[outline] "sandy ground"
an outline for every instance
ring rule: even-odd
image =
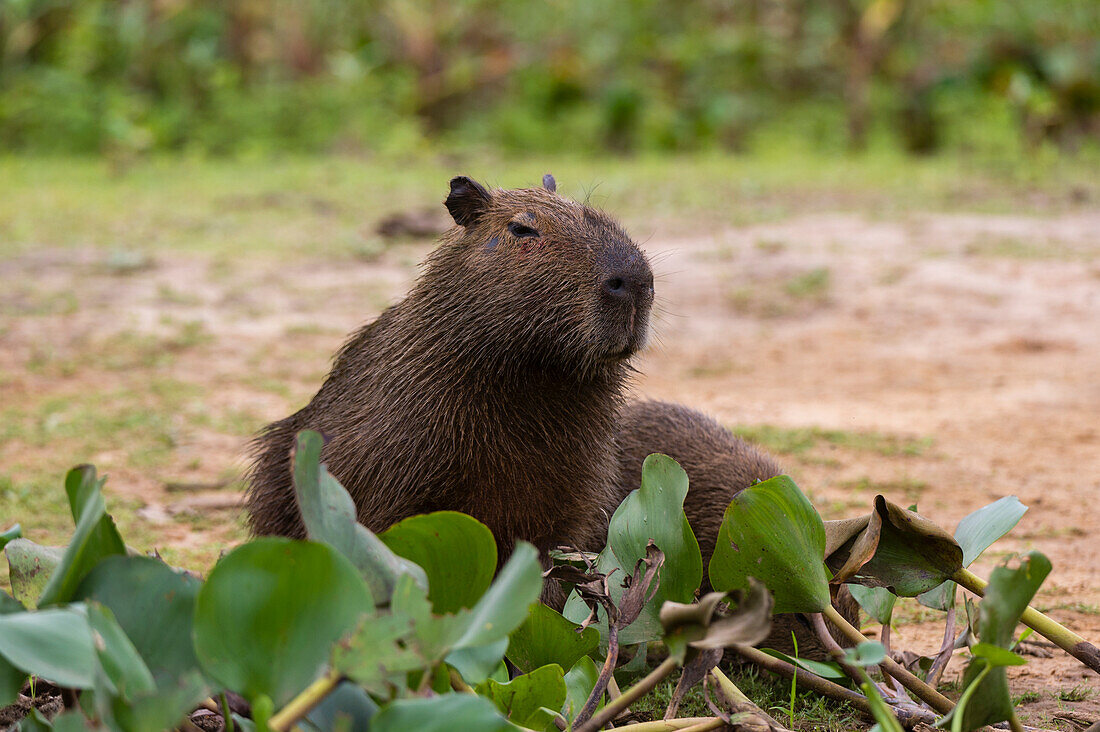
[[[688,403],[732,426],[823,429],[874,437],[868,449],[825,441],[779,456],[827,519],[865,513],[877,492],[905,506],[916,501],[922,513],[951,530],[965,514],[1003,495],[1017,495],[1030,509],[1018,527],[973,568],[984,576],[1007,551],[1042,550],[1055,568],[1036,603],[1087,637],[1100,638],[1100,244],[1100,211],[1057,217],[915,214],[887,221],[853,214],[816,214],[686,237],[659,230],[646,244],[658,275],[654,342],[641,359],[637,394]],[[411,242],[388,250],[372,261],[283,261],[164,254],[124,275],[100,268],[101,254],[77,250],[39,252],[0,262],[5,305],[34,304],[50,293],[76,288],[80,308],[8,320],[0,334],[0,366],[8,375],[2,386],[9,404],[31,404],[41,393],[63,394],[89,384],[106,394],[133,386],[136,374],[174,378],[200,391],[179,407],[178,439],[155,470],[142,469],[110,447],[84,457],[111,471],[111,497],[134,502],[134,522],[151,527],[162,547],[183,550],[223,545],[240,537],[233,490],[207,490],[241,467],[247,432],[298,407],[316,389],[345,333],[374,316],[405,289],[428,245]],[[1038,694],[1024,709],[1063,730],[1100,717],[1100,678],[1059,652],[1013,671],[1014,689]],[[201,343],[180,345],[164,363],[143,360],[74,377],[57,364],[95,352],[120,334],[162,334],[184,323],[202,332]],[[938,645],[940,630],[931,614],[910,609],[894,645],[929,652]],[[52,448],[15,437],[0,446],[4,463],[29,465]],[[46,350],[53,365],[32,371],[21,367]],[[911,450],[883,449],[894,443],[919,446]]]

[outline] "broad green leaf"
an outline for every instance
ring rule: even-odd
[[[532,604],[536,602],[542,590],[542,577],[537,550],[531,545],[521,540],[489,588],[472,608],[466,629],[454,644],[452,652],[447,656],[447,662],[459,669],[468,682],[475,683],[484,679],[500,661],[507,648],[508,636],[525,621]]]
[[[353,683],[343,682],[305,717],[305,722],[322,732],[341,729],[341,724],[348,725],[344,729],[351,731],[369,729],[371,719],[378,710],[378,705],[363,689]]]
[[[854,598],[863,610],[872,616],[878,622],[884,625],[891,623],[892,611],[898,597],[884,587],[867,587],[857,584],[852,584],[847,587]]]
[[[1021,557],[1014,567],[1003,565],[993,569],[984,597],[979,604],[978,635],[983,649],[973,657],[963,676],[964,692],[959,704],[949,716],[953,729],[965,731],[1008,720],[1013,714],[1013,705],[1002,661],[1006,658],[987,647],[992,646],[1009,651],[1021,615],[1051,570],[1050,561],[1039,552],[1031,552]]]
[[[537,601],[542,589],[542,576],[537,550],[529,543],[520,541],[492,584],[472,608],[471,617],[467,630],[455,644],[455,648],[478,646],[496,642],[509,636],[526,618],[531,605]]]
[[[599,669],[589,656],[582,656],[564,676],[567,689],[567,697],[562,709],[562,714],[571,721],[584,705],[594,688],[599,675]]]
[[[328,660],[333,644],[355,627],[361,618],[375,609],[368,588],[353,565],[328,545],[277,538],[262,538],[237,547],[218,562],[197,595],[194,622],[195,651],[208,677],[252,699],[265,695],[281,706],[316,678]]]
[[[316,431],[299,432],[295,454],[293,477],[298,503],[309,538],[315,541],[326,543],[338,550],[358,568],[375,598],[381,603],[391,596],[397,577],[407,573],[413,576],[420,585],[427,588],[428,584],[424,570],[414,563],[396,554],[374,534],[357,522],[355,505],[349,494],[320,461],[323,439]]]
[[[620,605],[624,592],[623,581],[633,575],[637,563],[647,557],[647,547],[650,541],[664,554],[664,563],[658,571],[655,591],[634,622],[619,631],[619,641],[623,645],[659,640],[662,634],[659,613],[665,601],[691,602],[702,578],[702,560],[698,544],[683,510],[683,503],[688,491],[688,477],[676,462],[662,454],[651,454],[643,464],[641,486],[629,494],[615,511],[609,525],[607,545],[597,558],[596,570],[609,576],[610,597],[616,606]],[[579,622],[588,616],[588,609],[576,593],[571,593],[562,614],[571,621]],[[602,613],[596,624],[603,639],[607,638],[607,622]]]
[[[0,534],[0,549],[3,549],[10,541],[23,537],[21,524],[16,523],[8,529],[1,533]]]
[[[880,495],[875,497],[874,509],[870,515],[861,519],[834,523],[831,527],[827,564],[834,574],[833,583],[849,582],[874,587],[886,587],[899,596],[913,597],[932,589],[950,577],[961,567],[962,551],[957,542],[941,528],[915,512],[900,508]],[[836,529],[839,524],[852,528],[851,536],[834,550]]]
[[[508,647],[508,638],[506,637],[488,644],[454,649],[446,657],[446,662],[451,666],[469,683],[479,683],[494,673],[500,666]]]
[[[1015,653],[1007,649],[989,643],[979,642],[970,648],[970,651],[973,656],[982,658],[988,661],[993,667],[1006,666],[1025,665],[1027,660]]]
[[[526,673],[551,663],[556,663],[563,668],[571,668],[578,659],[596,649],[600,639],[599,631],[591,627],[581,630],[581,626],[568,620],[558,612],[542,603],[532,605],[531,611],[522,625],[511,634],[507,657],[522,671]]]
[[[98,661],[116,693],[125,699],[131,700],[143,695],[152,694],[156,688],[154,678],[136,648],[116,621],[111,610],[97,603],[92,602],[87,604],[87,616],[93,635]]]
[[[877,665],[883,661],[886,655],[885,647],[881,643],[874,641],[859,643],[856,647],[845,649],[845,660],[850,664],[857,666],[864,667]]]
[[[19,538],[9,542],[4,549],[9,566],[9,577],[15,598],[28,608],[33,609],[49,581],[51,575],[60,563],[65,551],[65,547],[52,547],[39,545],[25,538]]]
[[[424,570],[428,581],[429,595],[435,612],[441,614],[454,612],[461,608],[473,607],[490,585],[497,567],[497,547],[491,532],[486,526],[468,515],[451,511],[441,511],[407,518],[395,525],[379,536],[382,542],[397,555],[413,562]]]
[[[79,582],[92,568],[107,556],[125,554],[126,549],[111,517],[107,513],[101,490],[104,480],[97,480],[94,467],[86,464],[70,470],[66,477],[65,485],[76,527],[70,542],[66,548],[60,563],[53,572],[37,603],[39,607],[70,601]]]
[[[378,696],[388,696],[405,686],[405,676],[409,671],[426,669],[429,664],[409,641],[413,632],[413,619],[405,615],[382,614],[366,618],[360,623],[355,632],[334,647],[332,657],[332,667]]]
[[[774,612],[820,612],[831,603],[824,563],[825,533],[821,518],[805,496],[788,476],[778,476],[745,489],[736,495],[726,510],[709,568],[710,583],[717,590],[748,589],[748,577],[756,577],[771,591],[775,599]]]
[[[403,699],[392,702],[381,708],[371,720],[370,732],[408,732],[413,729],[419,732],[452,732],[457,729],[466,732],[500,732],[516,730],[514,726],[500,714],[492,702],[476,695],[452,693],[425,699]]]
[[[622,567],[632,570],[638,560],[645,557],[648,542],[652,541],[664,553],[665,561],[659,572],[660,581],[659,596],[652,601],[658,609],[662,601],[690,602],[701,582],[703,567],[699,546],[683,511],[683,504],[688,492],[688,476],[676,462],[663,454],[652,454],[645,459],[642,470],[641,486],[626,497],[615,512],[609,525],[608,543]]]
[[[417,584],[412,577],[406,575],[398,578],[391,600],[391,612],[396,616],[408,618],[412,629],[411,637],[406,645],[412,645],[427,666],[433,665],[447,655],[457,641],[466,630],[470,622],[470,610],[463,609],[454,614],[436,615],[432,613],[432,608],[425,589]]]
[[[169,687],[181,683],[183,677],[200,669],[192,638],[192,626],[196,597],[202,584],[197,578],[174,570],[161,561],[148,557],[116,556],[105,559],[88,574],[73,594],[77,599],[93,600],[111,609],[118,623],[131,641],[156,679],[158,686]]]
[[[37,709],[33,709],[19,724],[17,728],[20,732],[84,732],[88,730],[99,729],[99,727],[93,727],[91,722],[86,721],[83,715],[77,710],[69,710],[55,717],[51,720],[47,720]]]
[[[764,648],[761,651],[773,657],[784,661],[823,678],[842,682],[848,678],[847,674],[835,663],[817,661],[810,659],[793,657],[774,649]]]
[[[953,535],[963,551],[962,567],[968,567],[990,546],[1014,527],[1028,509],[1016,496],[1006,496],[977,510],[962,519]],[[933,609],[946,610],[955,600],[955,583],[948,581],[917,597],[920,603]]]
[[[505,683],[488,679],[478,687],[479,694],[491,700],[502,714],[516,724],[527,728],[542,729],[553,722],[554,717],[566,700],[567,689],[562,668],[556,664],[549,664]]]
[[[9,663],[4,657],[0,656],[0,708],[12,703],[16,700],[24,682],[27,678],[27,674]],[[15,600],[0,590],[0,615],[24,612],[24,608]]]
[[[43,677],[60,686],[81,689],[93,688],[96,660],[92,634],[83,606],[71,606],[66,608],[54,608],[33,612],[23,612],[0,615],[0,655],[15,667],[27,673]]]
[[[149,730],[175,729],[186,716],[205,697],[209,695],[206,683],[199,672],[195,671],[185,676],[177,683],[169,682],[168,686],[157,689],[155,692],[127,701],[117,698],[109,699],[109,713],[113,728],[119,729],[125,732],[145,732]]]

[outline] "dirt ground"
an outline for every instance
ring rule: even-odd
[[[870,215],[815,213],[687,236],[660,228],[645,244],[658,274],[655,338],[639,362],[638,395],[684,402],[710,413],[773,448],[827,519],[865,513],[876,492],[919,511],[951,530],[965,514],[1004,495],[1016,495],[1030,508],[1019,526],[972,568],[983,577],[1008,552],[1037,549],[1049,555],[1055,567],[1036,603],[1087,638],[1100,639],[1100,249],[1100,211],[1079,210],[1054,218],[1013,215],[909,213],[886,220]],[[243,537],[235,508],[248,433],[301,405],[320,384],[332,353],[349,332],[402,294],[430,244],[409,241],[366,259],[292,259],[168,253],[137,261],[107,261],[93,249],[40,250],[0,261],[0,301],[10,315],[0,327],[0,382],[10,425],[0,446],[0,458],[18,484],[20,472],[42,469],[63,438],[77,460],[92,461],[111,474],[108,497],[131,543],[158,547],[178,561],[211,562],[217,551]],[[1012,670],[1014,693],[1025,694],[1025,719],[1059,729],[1080,729],[1100,717],[1100,678],[1059,652]],[[88,443],[93,454],[81,454],[80,425],[68,408],[43,405],[79,395],[89,410],[115,408],[131,445]],[[933,613],[902,605],[894,645],[931,653],[942,631]],[[28,527],[43,524],[44,516],[15,516]],[[132,413],[150,414],[149,423],[124,421]],[[37,541],[63,537],[47,525]],[[947,678],[962,671],[962,660],[953,663]]]

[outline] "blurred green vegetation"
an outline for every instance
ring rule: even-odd
[[[242,155],[276,151],[402,153],[463,148],[582,153],[721,149],[741,152],[795,146],[818,150],[887,146],[924,154],[942,149],[995,156],[1045,146],[1074,149],[1100,141],[1100,4],[1093,0],[701,0],[673,4],[651,0],[516,2],[493,0],[0,0],[0,149],[130,155],[158,149]]]

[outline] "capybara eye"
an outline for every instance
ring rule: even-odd
[[[515,222],[511,222],[508,226],[508,230],[510,234],[517,238],[536,238],[540,236],[539,232],[534,228]]]

